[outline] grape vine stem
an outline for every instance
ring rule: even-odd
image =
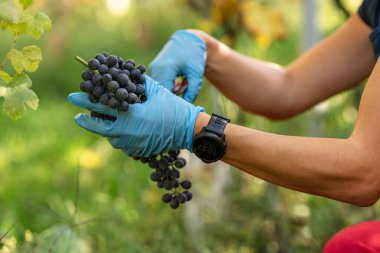
[[[73,57],[76,59],[74,60],[76,60],[83,65],[88,68],[88,64],[85,60],[78,56]]]
[[[6,54],[4,59],[0,65],[0,70],[3,69],[7,61],[8,60],[7,55],[11,50],[15,48],[17,41],[19,37],[18,35],[15,35],[13,39],[12,45],[11,46],[7,54]]]

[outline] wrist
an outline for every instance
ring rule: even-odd
[[[207,53],[206,61],[205,74],[211,70],[214,65],[213,62],[215,62],[215,59],[219,50],[220,45],[219,41],[214,38],[210,35],[200,30],[194,29],[188,29],[187,31],[191,32],[204,41],[204,42],[206,46],[206,55]]]
[[[199,112],[195,122],[193,134],[193,137],[202,130],[203,127],[207,126],[208,123],[211,117],[211,116],[205,113],[201,112]]]

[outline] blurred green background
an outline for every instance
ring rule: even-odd
[[[53,29],[37,42],[26,37],[19,44],[35,43],[42,48],[43,60],[39,70],[31,75],[34,90],[40,98],[39,110],[27,112],[21,120],[13,121],[0,113],[0,236],[5,234],[0,243],[0,253],[17,252],[193,252],[287,253],[320,252],[325,242],[337,231],[356,222],[379,218],[380,204],[364,209],[319,197],[303,194],[272,185],[221,163],[207,166],[185,152],[184,156],[189,160],[185,176],[193,181],[194,199],[177,210],[172,210],[160,200],[162,191],[149,181],[150,169],[112,149],[107,140],[79,128],[72,119],[80,110],[70,105],[66,99],[69,93],[78,91],[82,66],[72,59],[76,54],[87,59],[98,53],[106,51],[148,66],[172,33],[178,29],[194,27],[204,29],[244,54],[286,65],[302,52],[304,35],[305,1],[292,0],[248,1],[226,0],[219,1],[173,0],[106,0],[102,1],[80,0],[35,0],[30,12],[38,10],[45,12],[52,19]],[[220,111],[235,122],[265,131],[291,135],[338,137],[344,138],[350,136],[355,120],[362,87],[341,94],[290,120],[273,122],[259,116],[245,113],[221,95],[205,81],[202,92],[196,103],[205,106],[207,112]],[[347,17],[333,0],[317,1],[317,8],[313,9],[317,18],[316,26],[321,37],[327,36],[343,24]],[[11,41],[11,35],[0,30],[0,59],[5,56]],[[361,1],[347,0],[342,3],[351,13],[356,11]]]

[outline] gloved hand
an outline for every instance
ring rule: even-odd
[[[90,131],[106,137],[114,148],[123,149],[126,154],[130,156],[140,156],[147,157],[152,154],[156,154],[166,151],[185,148],[191,151],[195,121],[199,112],[205,110],[201,107],[195,106],[178,97],[149,77],[145,75],[145,94],[148,100],[142,104],[136,104],[130,105],[128,113],[116,110],[98,103],[94,104],[89,101],[86,93],[74,93],[69,95],[68,99],[73,105],[103,114],[115,117],[117,121],[105,120],[85,114],[79,114],[75,117],[75,121],[82,127]]]
[[[173,90],[175,79],[180,75],[185,75],[187,79],[188,84],[183,97],[188,102],[193,103],[200,91],[206,64],[206,45],[204,41],[193,33],[185,30],[179,30],[172,35],[169,40],[150,65],[149,68],[150,74],[152,78],[171,91]]]

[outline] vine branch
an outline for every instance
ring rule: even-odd
[[[0,70],[3,69],[7,61],[8,60],[7,55],[11,50],[15,48],[17,41],[19,37],[19,35],[15,35],[13,39],[12,45],[11,45],[10,49],[9,49],[7,54],[6,54],[4,59],[0,65]]]

